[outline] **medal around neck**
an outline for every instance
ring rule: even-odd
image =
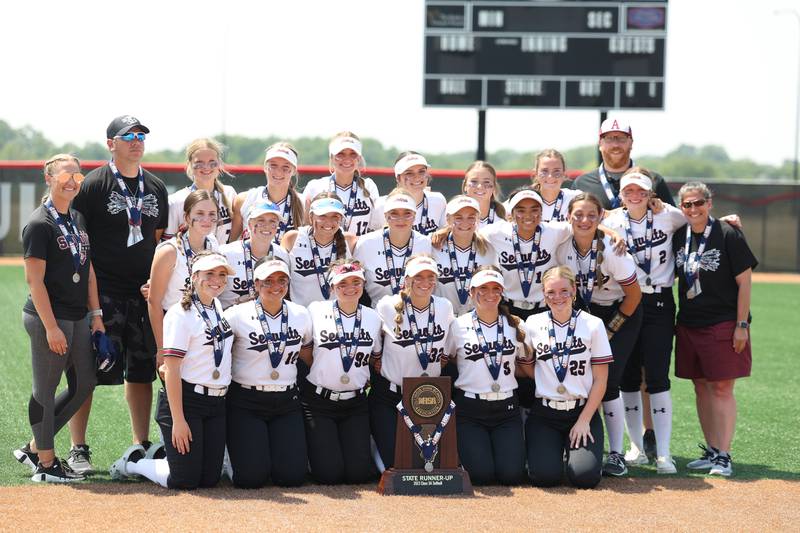
[[[378,489],[381,494],[473,494],[468,472],[459,467],[456,439],[455,416],[456,407],[451,398],[450,377],[404,377],[402,385],[403,399],[397,405],[400,417],[409,431],[398,429],[395,449],[394,466],[384,471]]]

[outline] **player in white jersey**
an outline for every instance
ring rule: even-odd
[[[603,216],[602,205],[597,197],[589,193],[581,193],[570,202],[569,211],[574,237],[559,248],[558,253],[559,264],[569,266],[576,274],[580,304],[582,308],[601,318],[606,326],[614,358],[609,370],[608,384],[603,401],[603,410],[608,435],[609,453],[603,466],[603,474],[618,476],[626,475],[627,471],[622,451],[624,429],[622,400],[619,394],[619,387],[626,364],[638,337],[642,319],[641,290],[637,280],[637,267],[632,257],[627,253],[620,255],[612,253],[612,240],[597,228]]]
[[[203,188],[189,193],[183,205],[184,220],[182,228],[175,236],[157,246],[151,268],[149,284],[149,293],[147,301],[149,318],[158,350],[157,355],[157,367],[160,371],[164,358],[162,351],[163,322],[166,311],[182,299],[185,288],[190,282],[189,264],[194,254],[205,249],[216,250],[217,242],[213,235],[214,230],[217,226],[218,214],[218,207],[213,194]]]
[[[501,304],[504,286],[503,276],[495,266],[482,266],[471,278],[470,295],[475,303],[475,310],[460,316],[452,325],[452,346],[449,351],[455,355],[458,372],[454,395],[457,406],[458,423],[457,427],[459,456],[473,483],[480,484],[518,484],[523,477],[524,459],[523,426],[517,396],[518,383],[515,376],[522,373],[521,367],[532,363],[529,344],[524,332],[523,323],[518,317],[511,315],[506,305]]]
[[[327,274],[328,268],[332,261],[350,257],[357,239],[354,234],[343,232],[341,226],[346,208],[334,193],[322,192],[316,196],[311,204],[309,214],[310,225],[288,232],[284,237],[280,245],[289,253],[291,276],[291,301],[304,306],[316,301],[333,299],[333,293],[328,282]]]
[[[359,236],[382,226],[382,219],[377,217],[374,209],[379,197],[379,192],[373,180],[362,176],[365,165],[365,161],[362,154],[362,143],[353,132],[340,132],[330,141],[329,150],[331,175],[309,181],[304,190],[307,212],[310,208],[311,201],[319,194],[325,191],[335,193],[346,207],[342,227],[344,231]]]
[[[536,399],[527,419],[525,429],[529,477],[536,486],[551,486],[560,484],[565,467],[569,483],[580,488],[593,488],[600,482],[603,450],[603,425],[598,410],[606,388],[609,365],[613,359],[604,324],[600,319],[582,310],[574,309],[572,305],[576,295],[575,275],[568,266],[559,266],[548,270],[543,277],[545,299],[549,308],[548,312],[530,316],[525,326],[535,353],[533,369]]]
[[[480,213],[480,206],[476,200],[465,195],[458,195],[447,203],[447,225],[434,233],[431,238],[434,258],[438,264],[439,276],[435,294],[451,301],[456,317],[475,308],[469,296],[469,281],[478,266],[496,264],[497,260],[494,248],[477,230]]]
[[[559,245],[568,240],[571,234],[569,224],[557,222],[541,222],[541,217],[543,201],[537,193],[528,187],[514,192],[508,200],[513,222],[500,221],[483,228],[480,232],[492,245],[497,255],[497,262],[505,281],[506,296],[509,300],[512,313],[524,319],[533,314],[545,310],[541,284],[541,275],[548,269],[557,264],[555,252]]]
[[[234,177],[224,169],[222,158],[223,146],[213,139],[201,138],[195,140],[186,147],[186,174],[192,181],[191,185],[178,190],[169,196],[168,201],[169,207],[167,228],[161,238],[163,242],[177,234],[184,221],[183,205],[185,200],[190,193],[199,189],[207,190],[213,194],[219,207],[219,214],[215,231],[215,236],[219,244],[224,244],[237,238],[242,229],[242,218],[233,208],[236,192],[232,186],[222,184],[219,176]]]
[[[548,222],[552,221],[561,222],[568,220],[568,205],[572,198],[582,191],[562,188],[563,184],[567,177],[566,172],[566,165],[564,157],[560,152],[554,149],[546,149],[537,154],[532,174],[533,188],[543,198],[542,211],[542,221]]]
[[[372,434],[385,467],[390,468],[394,462],[397,417],[398,413],[397,406],[402,399],[403,377],[439,376],[450,355],[447,351],[450,327],[454,319],[452,304],[446,299],[433,295],[437,282],[437,264],[430,256],[418,255],[409,259],[405,274],[405,285],[399,294],[384,296],[377,304],[375,308],[383,322],[383,348],[381,358],[372,360],[376,372],[369,395],[370,419]]]
[[[111,479],[122,479],[135,475],[143,476],[165,487],[179,489],[191,489],[216,486],[220,478],[225,445],[226,409],[225,398],[231,379],[231,354],[232,332],[217,298],[225,286],[225,278],[233,273],[221,253],[204,250],[194,255],[191,266],[191,284],[181,301],[170,308],[164,319],[165,391],[159,393],[156,419],[165,438],[166,459],[145,459],[145,449],[139,443],[129,447],[123,457],[113,463],[110,469]]]
[[[264,168],[266,179],[266,185],[259,186],[239,194],[234,205],[234,210],[244,221],[248,220],[249,212],[255,205],[267,202],[275,203],[280,208],[280,222],[274,237],[275,243],[279,244],[286,232],[297,229],[306,223],[306,207],[304,195],[296,190],[298,159],[298,151],[288,142],[279,142],[267,148],[265,153]]]
[[[307,307],[313,319],[313,357],[306,383],[301,387],[311,475],[322,484],[363,483],[373,480],[376,476],[370,449],[370,430],[366,389],[370,374],[369,358],[380,355],[382,321],[375,311],[358,303],[364,288],[364,269],[357,261],[339,260],[331,265],[330,283],[335,295],[335,300],[314,302]]]
[[[430,191],[431,177],[429,171],[430,166],[427,161],[421,154],[411,151],[407,151],[400,154],[394,164],[394,170],[398,187],[403,188],[409,192],[417,203],[417,209],[414,221],[413,229],[424,235],[430,235],[439,228],[445,226],[445,213],[447,201],[442,193]],[[376,215],[379,220],[384,220],[384,207],[385,197],[381,197],[376,204]]]
[[[493,166],[487,162],[478,160],[474,162],[467,168],[462,186],[462,193],[478,201],[480,208],[480,215],[479,228],[483,228],[494,223],[506,220],[506,210],[500,199],[502,193],[497,178],[497,173]]]
[[[254,274],[257,299],[236,305],[225,312],[232,329],[234,338],[232,350],[232,381],[227,400],[227,445],[232,467],[234,486],[246,488],[260,488],[270,480],[277,486],[298,486],[304,482],[308,464],[304,425],[297,381],[297,362],[303,348],[310,353],[312,333],[312,320],[306,308],[285,299],[289,288],[289,268],[287,263],[278,258],[263,258],[256,264]]]
[[[404,276],[405,266],[411,256],[417,254],[431,254],[430,238],[413,230],[413,222],[417,207],[414,199],[405,189],[394,189],[384,200],[386,227],[360,237],[353,253],[353,257],[363,263],[366,271],[366,291],[372,306],[384,296],[399,293]]]
[[[256,262],[263,257],[272,256],[283,260],[289,265],[289,255],[284,249],[274,242],[274,237],[278,230],[280,225],[282,211],[278,205],[271,202],[265,201],[254,205],[248,212],[247,231],[242,240],[229,243],[220,247],[219,251],[225,255],[228,262],[235,271],[235,275],[230,277],[225,290],[220,298],[224,308],[256,298],[253,274]]]

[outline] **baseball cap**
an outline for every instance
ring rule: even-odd
[[[331,285],[335,285],[349,277],[356,277],[362,280],[365,280],[364,271],[358,263],[345,263],[344,264],[336,265],[331,271],[329,276]]]
[[[362,143],[357,139],[347,136],[339,137],[332,140],[329,145],[329,155],[334,156],[346,149],[351,149],[356,152],[360,156],[362,156]]]
[[[413,166],[422,165],[429,168],[430,166],[425,158],[419,154],[408,154],[399,160],[394,166],[394,172],[396,176],[400,176],[404,172]]]
[[[284,146],[278,146],[267,149],[265,157],[265,162],[271,159],[278,157],[285,159],[291,163],[296,169],[298,165],[298,159],[296,153],[290,149]]]
[[[480,206],[477,200],[465,195],[459,195],[454,197],[447,203],[446,210],[446,215],[453,215],[464,208],[471,208],[480,214]]]
[[[433,258],[425,256],[418,256],[420,257],[411,258],[406,265],[405,272],[405,277],[413,277],[424,271],[430,271],[437,275],[438,275],[438,267],[436,262]]]
[[[345,215],[345,206],[339,199],[329,198],[321,198],[312,202],[310,206],[310,212],[315,215],[322,215],[330,213],[337,213],[343,216]]]
[[[498,283],[504,290],[505,286],[502,274],[493,270],[488,269],[486,270],[481,270],[473,275],[470,281],[470,288],[473,288],[481,286],[491,282]]]
[[[130,115],[123,115],[113,119],[107,128],[107,139],[111,139],[117,136],[126,134],[135,127],[140,128],[144,133],[149,134],[151,131],[136,118]]]
[[[523,200],[527,199],[531,199],[537,202],[541,206],[545,205],[543,201],[539,194],[534,191],[529,189],[525,189],[515,194],[512,198],[508,200],[508,210],[511,211]]]
[[[625,133],[632,137],[632,130],[630,124],[620,119],[614,118],[608,118],[601,123],[599,134],[601,138],[605,134],[611,132],[620,132]]]
[[[394,209],[405,209],[410,210],[416,213],[417,207],[416,203],[410,195],[404,193],[385,197],[383,208],[385,214]]]
[[[284,273],[289,277],[289,268],[286,262],[278,258],[267,260],[260,264],[255,270],[253,274],[254,279],[260,280],[264,280],[272,274],[278,272]]]
[[[247,218],[249,220],[257,217],[263,214],[274,214],[280,218],[281,218],[282,214],[280,207],[276,204],[271,202],[263,202],[256,204],[250,208]]]
[[[235,271],[227,262],[225,257],[217,252],[212,254],[204,255],[196,261],[192,263],[191,272],[193,274],[197,272],[212,270],[221,266],[225,268],[229,276],[235,275]]]
[[[637,185],[643,189],[648,191],[652,190],[652,180],[644,174],[637,172],[632,172],[622,176],[620,183],[620,190],[622,190],[629,185]]]

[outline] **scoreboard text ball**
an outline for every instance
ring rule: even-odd
[[[473,1],[425,0],[425,45],[424,106],[583,108],[588,109],[663,109],[667,5],[666,1],[571,1],[491,0]]]

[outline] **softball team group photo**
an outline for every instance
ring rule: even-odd
[[[169,195],[163,181],[140,166],[150,129],[132,115],[113,118],[105,133],[110,161],[85,175],[75,154],[55,154],[42,166],[47,193],[23,230],[24,270],[30,294],[22,310],[22,323],[31,340],[32,391],[28,407],[30,431],[13,455],[37,482],[69,483],[89,479],[97,471],[87,437],[95,387],[121,385],[130,415],[131,443],[122,442],[109,472],[113,481],[149,480],[172,490],[214,487],[225,477],[237,488],[377,483],[381,472],[393,466],[404,377],[451,377],[458,455],[473,484],[597,487],[604,476],[627,477],[629,467],[652,464],[659,475],[683,475],[691,471],[726,477],[734,473],[732,452],[737,412],[734,384],[751,372],[750,316],[751,276],[759,261],[748,247],[737,215],[713,212],[713,192],[702,182],[686,182],[674,197],[662,176],[632,161],[633,128],[619,117],[602,122],[597,143],[603,162],[594,170],[570,180],[562,153],[545,149],[531,160],[531,184],[503,194],[493,165],[477,160],[465,170],[460,194],[447,198],[436,189],[431,166],[421,152],[402,151],[394,164],[395,188],[383,191],[365,174],[366,157],[359,137],[348,130],[335,134],[329,142],[329,174],[298,187],[299,152],[286,141],[264,148],[264,185],[238,192],[231,186],[220,142],[199,137],[186,147],[186,186]],[[674,376],[692,381],[702,439],[697,458],[679,466],[670,454],[673,408],[670,379],[674,344]],[[66,425],[72,448],[57,453],[53,439]],[[162,438],[150,441],[152,417]]]

